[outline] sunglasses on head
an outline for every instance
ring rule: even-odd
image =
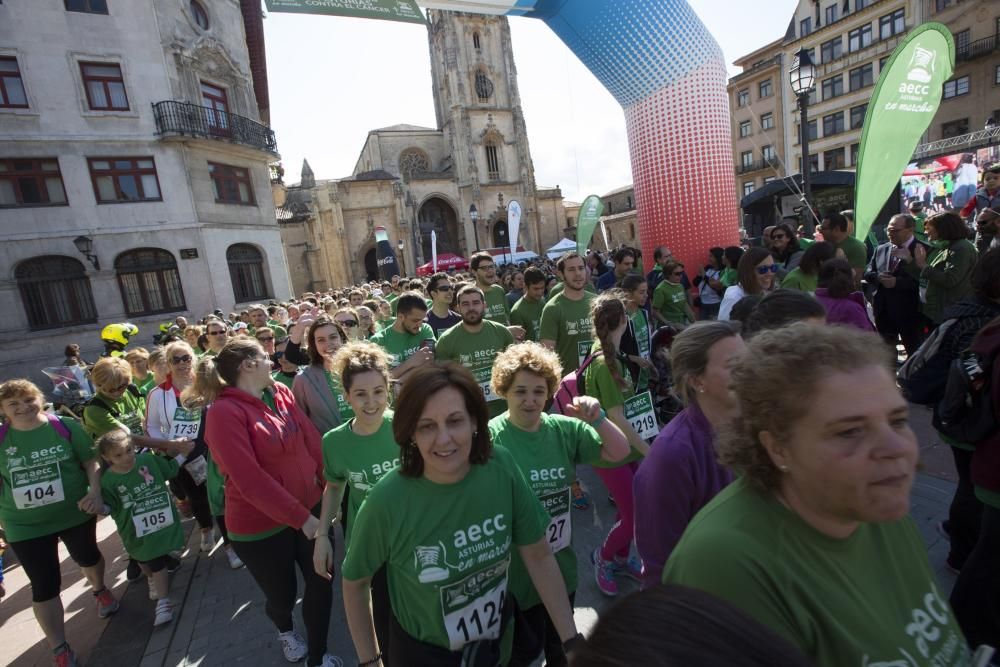
[[[775,264],[767,266],[760,266],[756,267],[757,274],[764,275],[768,273],[776,273],[778,270],[778,266]]]
[[[351,328],[358,326],[357,320],[352,319],[348,320],[336,320],[337,323],[341,325],[346,327]]]
[[[190,363],[193,359],[191,355],[186,354],[181,356],[172,356],[170,361],[174,364]]]

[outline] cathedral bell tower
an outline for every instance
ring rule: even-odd
[[[510,243],[505,206],[513,198],[521,203],[522,215],[518,244],[541,253],[535,180],[523,113],[519,96],[507,17],[427,10],[434,102],[438,128],[443,132],[459,191],[465,246],[470,255],[475,249],[477,237],[479,248],[507,247]],[[473,229],[468,210],[474,204],[479,214],[478,228]]]

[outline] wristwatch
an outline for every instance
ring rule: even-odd
[[[563,651],[568,655],[585,642],[585,637],[580,633],[577,634],[562,644]]]

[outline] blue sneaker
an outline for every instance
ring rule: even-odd
[[[614,561],[608,561],[601,559],[599,546],[591,553],[591,559],[594,565],[595,580],[600,591],[606,596],[613,597],[618,594],[618,587],[615,578],[616,569]]]
[[[638,582],[642,583],[642,560],[635,556],[631,556],[626,560],[615,557],[614,566],[617,573],[630,578]]]
[[[582,488],[579,482],[575,481],[571,487],[572,501],[572,505],[575,509],[582,510],[586,510],[590,504],[589,496]]]

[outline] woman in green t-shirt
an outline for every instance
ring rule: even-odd
[[[636,386],[644,389],[649,386],[650,377],[657,378],[657,372],[654,364],[651,359],[651,324],[645,309],[648,298],[648,284],[643,275],[635,274],[628,274],[621,280],[621,288],[625,295],[625,303],[627,312],[632,323],[632,330],[635,340],[635,349],[639,350],[637,355],[631,354],[627,356],[631,365],[629,369],[637,372]]]
[[[647,411],[626,415],[626,407],[637,408],[635,388],[618,359],[621,339],[629,322],[625,306],[617,293],[609,292],[595,299],[592,306],[593,335],[596,341],[593,348],[594,360],[584,373],[586,395],[596,398],[607,412],[607,416],[625,435],[631,447],[630,454],[618,463],[596,463],[593,468],[613,496],[616,507],[616,521],[603,542],[592,554],[595,570],[595,579],[601,592],[609,596],[617,595],[618,588],[614,577],[620,573],[641,582],[641,563],[629,554],[634,534],[633,478],[641,460],[649,451],[648,445],[635,429],[651,418],[654,427],[652,436],[656,434],[656,423],[651,401]]]
[[[430,363],[412,372],[399,395],[393,422],[394,437],[400,448],[400,467],[388,473],[370,490],[357,516],[342,569],[345,609],[360,665],[383,665],[373,627],[370,587],[373,576],[385,566],[391,607],[391,667],[435,665],[445,667],[474,664],[507,664],[500,650],[512,607],[506,602],[511,551],[515,545],[562,641],[574,643],[577,635],[564,583],[545,537],[548,518],[507,451],[491,446],[488,424],[488,410],[481,388],[468,370],[453,363]]]
[[[720,460],[738,476],[692,519],[664,569],[663,581],[698,588],[727,600],[794,643],[820,667],[867,664],[964,667],[970,664],[968,648],[930,566],[921,534],[908,514],[919,449],[909,422],[909,410],[896,385],[894,359],[877,335],[850,328],[797,323],[757,334],[731,373],[731,386],[739,402],[739,417],[717,443]]]
[[[558,387],[562,374],[558,355],[536,343],[528,342],[509,347],[497,357],[492,368],[493,391],[506,400],[507,412],[490,420],[489,427],[493,444],[509,452],[550,517],[545,537],[558,563],[572,606],[577,586],[577,565],[572,543],[571,485],[575,479],[575,465],[618,461],[628,455],[629,447],[624,434],[608,419],[595,397],[577,396],[565,409],[566,415],[545,413],[545,405]],[[532,665],[544,647],[547,665],[566,665],[566,657],[554,625],[535,591],[520,559],[515,553],[510,574],[510,591],[517,602],[527,627],[519,623],[515,632],[511,667]]]
[[[804,252],[798,266],[791,270],[782,280],[780,284],[781,289],[789,289],[812,293],[816,291],[820,265],[827,260],[834,258],[836,250],[834,246],[828,242],[816,242],[808,247]]]
[[[117,611],[119,604],[104,583],[105,561],[97,545],[95,514],[103,504],[100,489],[100,473],[91,438],[73,421],[44,414],[42,392],[29,380],[13,379],[0,384],[0,412],[5,420],[0,432],[0,524],[31,585],[32,609],[57,663],[75,665],[76,658],[66,641],[64,629],[64,611],[60,595],[60,561],[57,544],[61,540],[93,589],[99,617],[104,618]]]
[[[344,389],[346,399],[353,412],[353,418],[323,436],[322,447],[326,483],[320,514],[321,526],[334,522],[337,510],[342,508],[345,489],[350,488],[346,511],[342,520],[345,546],[349,545],[355,517],[368,492],[381,478],[399,465],[399,449],[393,437],[392,426],[392,411],[386,411],[390,394],[390,361],[388,355],[380,346],[365,342],[352,342],[341,348],[332,358],[331,371]],[[372,579],[372,609],[378,641],[384,656],[389,656],[389,616],[391,612],[385,571],[383,567]],[[329,541],[317,540],[314,550],[314,565],[317,573],[328,578],[333,570],[334,547]]]

